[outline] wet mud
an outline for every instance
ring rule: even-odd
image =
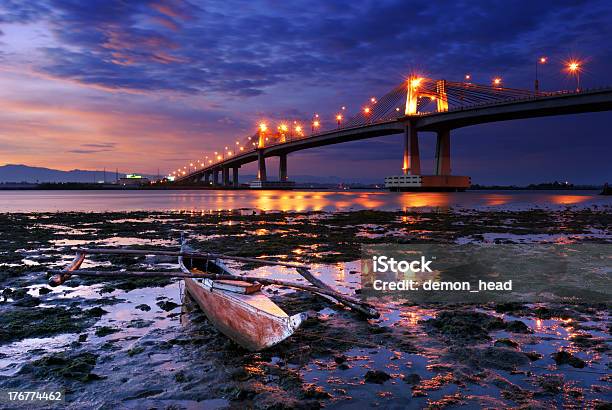
[[[226,212],[173,212],[0,214],[0,389],[65,389],[67,408],[247,408],[270,409],[297,408],[450,408],[463,406],[540,408],[547,407],[609,408],[612,395],[610,353],[612,325],[609,306],[600,304],[506,303],[479,305],[415,304],[405,300],[373,300],[382,313],[381,319],[368,320],[321,297],[280,288],[264,289],[288,313],[307,312],[309,317],[298,331],[284,342],[258,354],[246,351],[219,333],[185,293],[180,279],[103,279],[74,277],[59,288],[48,287],[44,270],[64,268],[73,257],[73,247],[127,246],[144,249],[161,246],[177,250],[180,234],[185,233],[197,249],[243,256],[268,256],[311,264],[313,273],[340,291],[352,294],[359,290],[360,248],[363,243],[612,243],[612,213],[609,208],[511,211],[454,210],[409,212],[360,211],[356,212],[265,213],[249,210]],[[177,270],[176,260],[163,257],[98,256],[88,257],[82,268],[101,270]],[[304,282],[293,270],[235,263],[234,267],[243,273]]]

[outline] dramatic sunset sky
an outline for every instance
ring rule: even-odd
[[[0,0],[0,165],[9,163],[65,169],[115,169],[147,173],[166,172],[253,132],[259,119],[308,119],[317,111],[328,123],[341,105],[357,111],[369,97],[384,94],[414,70],[434,78],[459,81],[469,72],[474,82],[486,84],[499,75],[507,87],[533,88],[535,59],[544,54],[550,61],[540,69],[543,90],[573,89],[575,81],[562,72],[562,62],[572,57],[584,59],[583,88],[612,85],[612,3],[608,1],[312,1],[245,1],[117,0],[93,1],[69,0]],[[524,183],[561,179],[581,183],[612,182],[611,154],[612,150],[612,112],[498,123],[465,128],[453,132],[453,173],[471,176],[476,183]],[[401,172],[401,136],[392,136],[295,153],[289,157],[289,174],[339,176],[349,180],[381,180],[384,176]],[[432,169],[433,134],[423,133],[421,139],[425,172]],[[242,172],[255,173],[253,164]]]

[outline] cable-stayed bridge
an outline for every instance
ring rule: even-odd
[[[394,134],[404,134],[402,173],[384,180],[390,189],[465,189],[470,184],[469,177],[455,176],[451,174],[451,129],[491,122],[548,116],[612,110],[612,88],[550,92],[540,92],[502,87],[496,79],[492,85],[481,85],[468,82],[455,82],[422,78],[413,76],[381,97],[372,99],[362,106],[358,113],[349,116],[344,108],[337,113],[333,123],[323,124],[318,115],[308,120],[282,123],[275,127],[263,122],[258,124],[257,131],[209,157],[203,158],[173,172],[171,176],[175,183],[200,184],[228,187],[238,187],[238,174],[240,166],[252,162],[258,162],[258,179],[252,183],[252,187],[281,187],[288,186],[287,155],[300,150]],[[435,175],[421,175],[418,131],[432,131],[437,133]],[[269,181],[265,158],[279,156],[278,182]]]

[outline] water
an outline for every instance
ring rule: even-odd
[[[459,193],[395,193],[383,191],[322,191],[300,190],[290,191],[216,190],[190,190],[162,191],[144,190],[140,191],[0,191],[0,212],[30,212],[85,211],[95,212],[112,211],[196,211],[226,210],[246,208],[268,211],[333,211],[367,209],[391,210],[421,208],[506,209],[528,209],[536,207],[557,208],[568,206],[586,207],[612,205],[612,197],[600,196],[597,191],[474,191]]]

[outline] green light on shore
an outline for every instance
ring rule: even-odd
[[[141,175],[135,174],[126,174],[126,178],[131,179],[142,179],[143,177]]]

